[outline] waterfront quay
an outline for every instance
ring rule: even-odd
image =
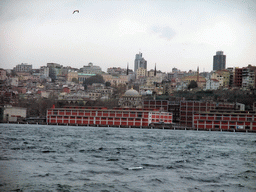
[[[120,126],[114,125],[106,125],[86,124],[82,124],[60,123],[56,123],[36,122],[26,122],[23,121],[19,122],[13,122],[1,123],[4,124],[19,124],[36,125],[63,126],[74,126],[87,128],[86,127],[104,128],[108,127],[111,128],[130,129],[154,129],[173,130],[182,130],[187,131],[185,130],[198,131],[210,131],[229,132],[237,132],[252,133],[256,133],[256,130],[238,129],[217,129],[219,128],[211,129],[206,129],[191,127],[184,126],[178,125],[174,125],[176,124],[169,126],[171,125],[152,126],[130,126],[118,125]]]

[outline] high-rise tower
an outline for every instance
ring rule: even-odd
[[[142,68],[147,69],[147,61],[142,57],[142,53],[138,53],[140,54],[136,54],[134,64],[134,71],[136,74],[137,69]]]
[[[221,70],[226,68],[226,55],[223,55],[223,51],[217,51],[215,56],[213,58],[213,70]]]

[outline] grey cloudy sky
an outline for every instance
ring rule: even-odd
[[[70,0],[1,0],[0,5],[0,68],[10,69],[21,63],[33,64],[33,68],[38,68],[50,62],[60,63],[64,66],[69,66],[80,68],[90,62],[102,67],[105,72],[108,67],[119,67],[126,68],[127,62],[132,70],[136,53],[142,52],[144,57],[148,62],[148,69],[153,69],[156,62],[157,69],[168,72],[174,67],[184,70],[196,70],[198,65],[201,71],[212,71],[213,55],[221,49],[227,56],[227,67],[243,67],[249,64],[256,65],[256,1],[252,0],[182,0],[156,1],[148,0],[140,1],[128,0],[124,1]],[[72,14],[78,8],[79,13]]]

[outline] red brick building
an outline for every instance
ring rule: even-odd
[[[232,130],[237,129],[244,130],[256,130],[256,113],[252,113],[244,112],[245,113],[239,112],[236,113],[232,112],[202,112],[200,113],[195,113],[193,116],[193,127],[199,129],[211,129]]]
[[[195,113],[208,112],[215,110],[215,111],[222,110],[229,110],[233,111],[238,110],[238,108],[239,106],[233,103],[227,103],[223,102],[223,103],[208,101],[181,101],[180,104],[180,124],[183,125],[191,127],[193,126],[193,116]]]
[[[164,111],[168,111],[168,102],[170,101],[164,100],[144,100],[143,103],[143,107],[149,109],[162,109]]]
[[[146,109],[124,108],[109,109],[105,108],[96,108],[74,107],[67,107],[65,108],[56,108],[48,109],[47,114],[47,123],[54,124],[71,124],[86,125],[119,126],[132,126],[137,127],[148,126],[153,123],[163,122],[167,124],[172,124],[172,114],[167,112],[161,112],[158,110]]]

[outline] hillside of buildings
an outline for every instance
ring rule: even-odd
[[[182,71],[176,68],[167,73],[157,70],[157,66],[153,69],[147,69],[147,62],[140,53],[135,56],[134,69],[116,67],[108,68],[106,72],[102,71],[101,67],[90,62],[79,69],[61,65],[56,63],[48,63],[38,69],[34,69],[31,64],[19,64],[12,69],[0,69],[0,101],[1,105],[0,118],[2,122],[7,120],[11,115],[7,116],[5,109],[14,107],[26,110],[25,115],[16,115],[16,119],[36,117],[39,118],[45,118],[47,109],[51,108],[54,104],[56,107],[73,106],[103,106],[108,108],[121,107],[126,107],[145,108],[145,101],[154,100],[173,102],[178,103],[185,100],[194,101],[203,101],[221,103],[238,103],[244,105],[243,110],[248,111],[256,111],[254,107],[256,100],[256,66],[249,65],[243,68],[235,67],[226,69],[225,66],[214,66],[215,71],[199,73],[199,68],[196,70]]]

